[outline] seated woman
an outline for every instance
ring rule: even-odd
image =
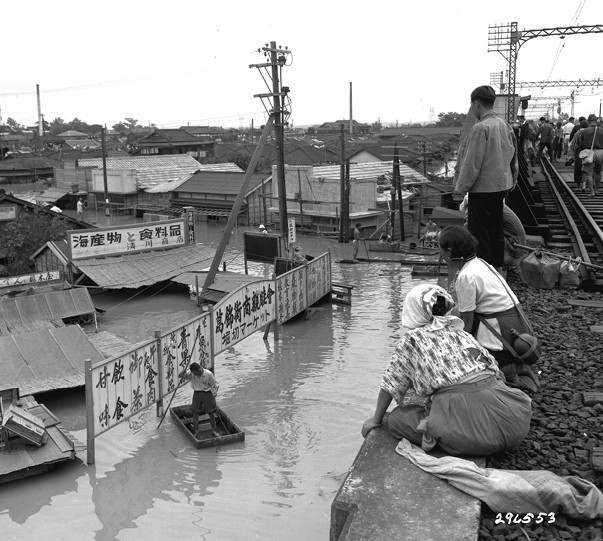
[[[440,286],[429,284],[422,284],[412,289],[405,298],[401,322],[409,330],[398,343],[393,357],[383,376],[374,415],[363,424],[362,433],[365,438],[369,431],[380,425],[393,397],[398,405],[389,415],[388,424],[393,435],[398,438],[405,438],[428,451],[437,446],[452,455],[488,455],[511,449],[519,445],[528,433],[531,416],[531,402],[529,397],[520,390],[507,387],[500,377],[496,361],[470,334],[462,330],[463,324],[459,318],[449,315],[454,305],[452,297]],[[402,404],[408,389],[429,398],[427,406]]]
[[[464,324],[464,330],[472,334],[480,344],[493,355],[510,384],[533,391],[538,390],[539,384],[536,374],[503,345],[500,336],[509,344],[513,344],[514,339],[511,328],[521,333],[526,332],[533,335],[533,331],[520,306],[517,298],[500,274],[488,263],[476,257],[477,241],[466,228],[459,226],[448,226],[440,232],[439,245],[443,260],[447,263],[451,280],[449,289],[457,294],[459,315]]]

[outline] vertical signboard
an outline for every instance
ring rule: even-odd
[[[288,222],[288,245],[294,244],[297,240],[296,235],[296,231],[295,218],[289,218],[287,224]]]
[[[194,207],[190,206],[186,206],[188,207],[183,207],[184,211],[184,217],[186,221],[187,229],[187,245],[195,245],[195,234],[194,211]]]
[[[331,291],[331,269],[330,254],[327,252],[308,262],[307,269],[307,300],[308,306],[312,305],[325,295]]]
[[[209,311],[160,336],[160,346],[162,354],[161,387],[163,396],[174,391],[178,383],[178,374],[193,362],[199,363],[202,367],[213,371],[214,365],[211,353],[211,319]]]
[[[307,301],[306,288],[307,266],[302,265],[276,277],[276,294],[277,323],[281,324],[305,310],[308,306]]]
[[[213,311],[214,333],[214,356],[234,345],[265,325],[275,320],[275,283],[271,280],[262,280],[249,283],[236,290],[215,305]]]
[[[157,401],[159,397],[157,391],[158,362],[157,341],[153,339],[124,354],[112,359],[107,360],[92,367],[92,384],[94,427],[94,436],[99,435]]]

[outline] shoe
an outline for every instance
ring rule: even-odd
[[[211,432],[213,437],[220,437],[220,435],[216,430],[212,430]]]

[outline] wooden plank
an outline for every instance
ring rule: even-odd
[[[571,306],[589,307],[598,308],[603,308],[603,301],[595,301],[576,299],[569,299],[568,302]]]

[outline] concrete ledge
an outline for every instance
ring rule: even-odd
[[[363,444],[331,507],[330,541],[442,541],[474,541],[478,539],[481,510],[480,501],[469,496],[434,476],[423,471],[395,452],[398,441],[391,435],[385,421],[383,426],[370,432]],[[483,467],[485,463],[485,458],[478,458],[473,461]]]

